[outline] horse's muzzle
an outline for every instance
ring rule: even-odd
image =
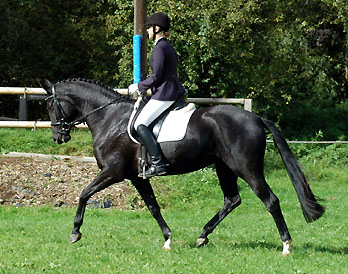
[[[58,134],[55,136],[56,135],[52,135],[52,138],[54,142],[59,144],[66,143],[71,139],[71,136],[69,135]]]

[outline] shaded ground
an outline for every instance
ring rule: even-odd
[[[70,160],[55,160],[57,159],[44,160],[20,157],[16,158],[10,157],[0,156],[0,204],[7,205],[23,206],[50,205],[58,207],[73,207],[77,205],[79,196],[82,191],[92,180],[97,175],[99,171],[96,163],[87,163]],[[115,185],[92,196],[88,204],[89,207],[98,207],[107,208],[111,207],[123,209],[129,209],[140,206],[143,206],[138,194],[131,184],[126,181]]]

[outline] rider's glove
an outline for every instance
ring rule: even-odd
[[[128,94],[132,96],[136,96],[139,91],[138,86],[138,84],[136,83],[132,84],[128,87]]]

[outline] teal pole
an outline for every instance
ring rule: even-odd
[[[141,73],[141,46],[142,36],[140,35],[134,35],[133,38],[133,75],[134,83],[137,83],[141,81],[142,74]]]

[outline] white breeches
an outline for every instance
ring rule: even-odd
[[[148,126],[168,108],[176,101],[161,101],[153,99],[150,99],[148,103],[146,103],[146,104],[137,118],[134,124],[135,131],[136,129],[137,131],[137,127],[142,124],[143,125]]]

